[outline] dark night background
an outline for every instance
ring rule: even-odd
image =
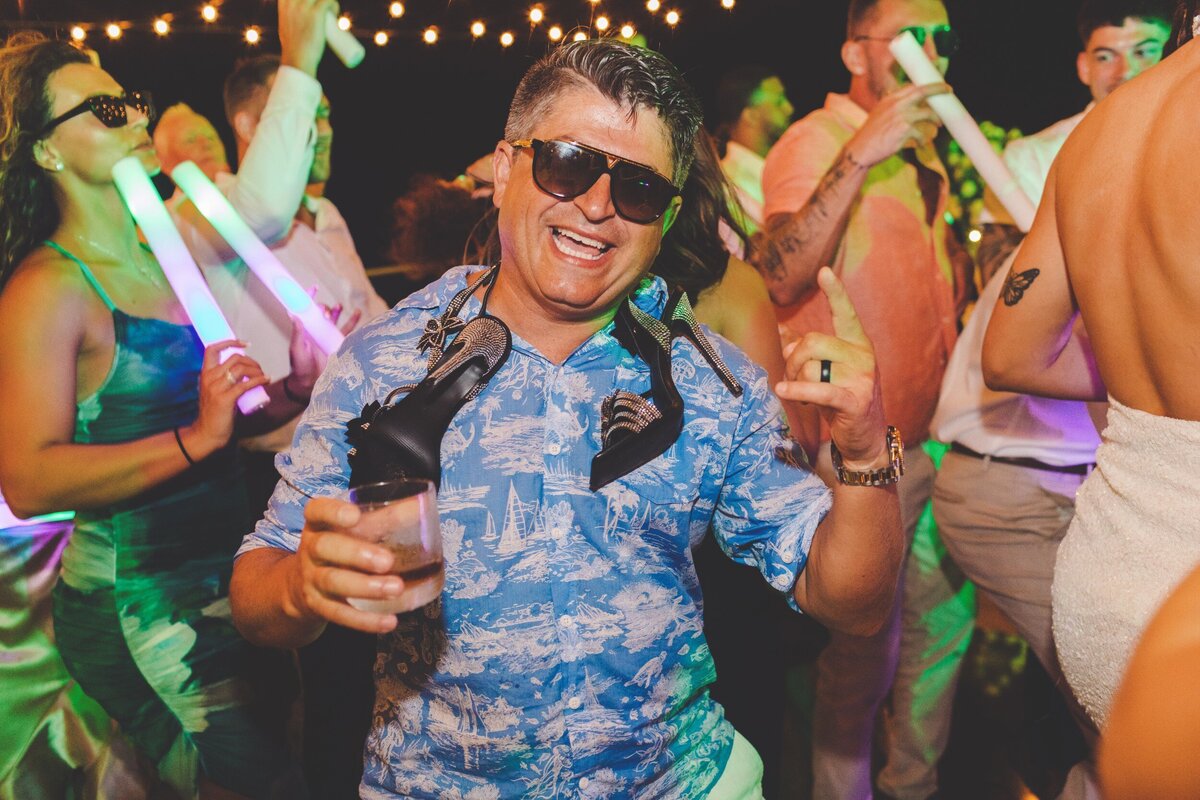
[[[327,192],[346,216],[367,266],[385,263],[391,202],[416,172],[434,172],[450,178],[492,147],[501,133],[508,102],[522,72],[549,46],[545,31],[551,21],[567,29],[588,23],[593,6],[586,0],[542,0],[548,21],[532,31],[524,16],[532,3],[503,0],[408,0],[403,18],[390,20],[387,0],[342,0],[343,11],[351,15],[357,32],[367,37],[380,27],[391,30],[392,41],[383,49],[367,42],[367,60],[352,72],[328,55],[318,75],[334,107],[333,177]],[[221,82],[237,58],[257,49],[242,43],[241,30],[250,23],[264,27],[264,49],[279,49],[273,33],[275,6],[262,0],[224,0],[217,28],[199,32],[199,2],[110,0],[0,0],[0,26],[37,25],[64,36],[70,23],[97,23],[87,39],[106,67],[125,87],[151,89],[161,109],[181,99],[212,119],[234,155],[221,108]],[[720,73],[741,63],[761,62],[779,71],[799,116],[820,105],[827,91],[843,91],[849,81],[838,56],[845,25],[846,0],[739,0],[732,12],[721,9],[718,0],[665,0],[657,18],[646,10],[643,0],[604,0],[598,5],[618,26],[628,20],[684,70],[708,106]],[[1031,132],[1083,108],[1089,97],[1075,76],[1074,60],[1080,46],[1074,28],[1075,2],[1067,0],[947,0],[952,22],[964,39],[964,47],[954,59],[947,79],[976,118]],[[162,40],[149,31],[150,19],[173,12],[176,31]],[[136,22],[119,41],[109,42],[100,29],[110,20]],[[428,24],[439,24],[443,38],[432,48],[418,39]],[[487,36],[472,42],[466,28],[477,17],[488,23]],[[659,19],[667,8],[677,8],[684,18],[673,32]],[[496,39],[506,28],[517,34],[517,43],[505,51]]]

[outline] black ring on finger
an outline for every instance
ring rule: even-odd
[[[831,383],[831,370],[832,362],[829,360],[821,360],[820,365],[820,382],[827,383]]]

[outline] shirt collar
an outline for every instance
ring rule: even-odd
[[[826,96],[825,108],[835,114],[844,124],[855,130],[861,128],[868,116],[868,112],[856,103],[846,94],[839,94],[831,93]]]

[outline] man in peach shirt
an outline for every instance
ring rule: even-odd
[[[821,265],[830,264],[845,283],[876,348],[886,412],[898,425],[913,454],[900,488],[904,524],[911,538],[931,493],[934,467],[919,445],[927,439],[945,365],[955,342],[959,311],[972,287],[969,262],[945,220],[949,181],[931,143],[939,124],[924,99],[949,89],[945,84],[918,87],[908,84],[886,45],[900,30],[911,30],[943,73],[957,41],[941,0],[852,0],[842,58],[852,77],[848,95],[830,94],[824,106],[793,125],[767,155],[763,181],[766,223],[756,262],[776,303],[785,341],[832,329],[828,311],[821,307],[814,279]],[[814,798],[871,798],[870,754],[875,713],[891,686],[887,761],[877,781],[880,791],[903,800],[924,800],[936,792],[936,764],[945,745],[961,655],[968,643],[971,626],[962,622],[975,611],[960,574],[948,560],[933,531],[927,528],[910,553],[892,622],[877,637],[834,636],[819,660],[814,730]],[[834,471],[827,442],[818,456],[818,472],[831,481]]]

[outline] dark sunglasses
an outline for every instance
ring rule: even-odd
[[[533,149],[533,180],[539,189],[561,200],[570,200],[587,192],[603,174],[609,174],[611,179],[611,198],[617,214],[628,221],[639,224],[648,224],[656,221],[664,214],[680,191],[672,182],[649,166],[630,161],[597,149],[569,141],[528,139],[510,142],[514,147]]]
[[[150,93],[145,91],[132,91],[121,96],[107,95],[98,95],[90,97],[66,112],[48,122],[40,131],[39,137],[44,137],[61,124],[83,113],[90,112],[103,124],[109,128],[118,128],[128,124],[127,107],[131,107],[143,114],[152,122],[157,114]]]
[[[961,47],[961,36],[948,25],[939,25],[929,29],[919,26],[910,26],[899,29],[897,36],[907,31],[912,34],[920,46],[924,46],[928,37],[932,36],[935,49],[939,57],[948,58],[956,53]],[[877,37],[863,35],[854,37],[855,41],[863,40],[891,42],[894,37]]]

